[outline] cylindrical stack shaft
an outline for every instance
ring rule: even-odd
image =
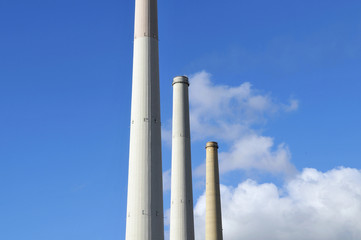
[[[219,178],[218,159],[218,144],[215,142],[208,142],[206,145],[206,227],[205,240],[223,240],[222,231],[221,207],[220,196]]]
[[[174,77],[173,84],[173,113],[172,136],[172,151],[171,194],[170,230],[170,240],[194,240],[194,229],[193,206],[191,156],[190,137],[189,110],[188,87],[189,85],[187,77],[184,76]]]
[[[136,0],[135,9],[135,31],[133,65],[132,99],[131,110],[130,144],[129,155],[128,195],[127,206],[126,240],[164,240],[163,207],[162,172],[161,145],[160,106],[159,79],[158,42],[157,7],[157,0]]]

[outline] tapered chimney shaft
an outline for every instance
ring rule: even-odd
[[[174,77],[173,84],[173,113],[172,136],[172,147],[171,198],[170,223],[170,240],[194,240],[193,200],[192,187],[192,180],[190,136],[189,111],[188,86],[189,87],[188,78],[184,76]]]
[[[223,240],[222,231],[221,207],[220,196],[219,178],[218,159],[218,144],[215,142],[208,142],[206,145],[206,227],[205,240]]]
[[[132,96],[131,111],[130,139],[129,160],[128,187],[127,213],[126,230],[126,240],[164,240],[163,207],[162,172],[161,146],[160,105],[159,80],[158,41],[157,10],[157,0],[135,0],[135,21],[133,67]]]

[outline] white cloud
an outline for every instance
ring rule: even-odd
[[[163,143],[169,146],[171,146],[172,142],[172,131],[170,126],[164,127],[163,125],[161,129],[161,133],[162,143]]]
[[[229,152],[222,152],[219,154],[220,164],[220,172],[223,173],[233,170],[241,169],[248,170],[256,169],[275,174],[283,174],[289,176],[297,172],[296,171],[295,167],[290,163],[291,155],[286,145],[284,144],[280,144],[275,148],[273,139],[269,137],[261,136],[254,134],[250,135],[247,135],[234,142]]]
[[[290,240],[338,240],[343,239],[352,240],[361,239],[361,170],[346,168],[338,168],[324,173],[313,169],[305,169],[291,180],[287,182],[282,189],[271,183],[259,184],[251,180],[240,183],[237,187],[221,186],[223,231],[224,239],[231,240],[247,239],[252,240]],[[204,240],[205,198],[203,194],[197,201],[195,209],[195,218],[196,240]]]
[[[169,208],[165,210],[164,213],[164,224],[165,226],[169,226],[170,224],[170,208]]]
[[[170,224],[170,210],[169,208],[165,210],[164,213],[164,224],[166,228],[164,234],[164,238],[165,240],[169,240],[170,238],[169,226]]]
[[[287,146],[284,143],[274,146],[274,141],[271,137],[260,136],[256,134],[250,134],[239,138],[233,142],[229,151],[220,151],[219,156],[219,166],[221,174],[236,170],[257,170],[275,175],[282,175],[285,177],[290,177],[297,173],[297,170],[291,162],[291,154]],[[194,172],[195,176],[205,176],[205,164],[202,164],[196,168]]]
[[[282,174],[287,176],[296,172],[295,168],[290,162],[290,153],[287,146],[282,143],[275,146],[273,138],[262,136],[252,129],[254,125],[266,122],[267,117],[276,113],[283,112],[288,112],[296,110],[298,106],[298,100],[291,100],[289,104],[279,103],[268,94],[262,94],[260,91],[253,89],[250,83],[246,82],[238,86],[233,87],[225,85],[214,85],[211,81],[211,75],[204,71],[191,75],[190,82],[190,115],[192,135],[192,139],[201,140],[208,140],[225,141],[230,147],[229,149],[221,148],[219,156],[220,162],[220,171],[223,173],[238,169],[249,170],[258,170],[275,174]],[[204,164],[196,168],[195,175],[204,175]]]
[[[163,172],[163,192],[166,192],[170,190],[171,188],[171,169],[169,169]]]
[[[278,103],[268,94],[263,94],[253,88],[249,82],[245,82],[238,86],[234,87],[223,85],[214,85],[211,81],[211,74],[203,71],[190,76],[190,119],[193,139],[203,139],[207,137],[215,137],[224,140],[232,141],[242,135],[250,132],[250,126],[259,123],[265,122],[267,116],[283,111],[293,111],[297,109],[298,105],[297,100],[291,100],[289,104]]]

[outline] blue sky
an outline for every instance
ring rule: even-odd
[[[171,1],[159,1],[160,70],[161,106],[164,133],[163,150],[163,171],[170,169],[170,144],[165,137],[171,128],[172,96],[172,77],[183,74],[190,76],[192,131],[192,163],[194,171],[194,198],[197,219],[202,219],[203,178],[202,173],[205,141],[215,140],[220,142],[220,163],[223,167],[221,179],[225,202],[233,203],[238,189],[252,189],[259,191],[264,199],[278,192],[284,192],[275,201],[288,201],[290,207],[279,210],[288,214],[298,200],[308,206],[318,200],[300,199],[293,192],[309,193],[310,189],[325,189],[329,184],[340,190],[345,189],[343,183],[352,187],[345,193],[330,191],[322,197],[328,200],[340,194],[346,198],[339,201],[353,203],[355,215],[360,215],[360,187],[361,97],[361,1],[237,1]],[[9,240],[32,239],[83,239],[96,240],[124,239],[125,228],[133,38],[134,1],[67,0],[59,1],[0,0],[0,238]],[[209,92],[215,93],[212,99],[227,113],[222,111],[206,114],[207,107],[195,94],[203,89],[206,98]],[[356,239],[361,235],[360,223],[345,227],[346,236],[338,232],[334,236]],[[281,219],[278,226],[283,228],[287,237],[298,238],[289,234],[311,228],[298,229],[284,224]],[[233,219],[227,215],[226,208],[223,216],[227,223],[246,216],[241,213]],[[206,133],[196,122],[215,128],[215,133]],[[167,213],[170,191],[164,193],[164,208]],[[238,130],[226,132],[223,124],[235,126]],[[310,183],[307,179],[317,182],[318,186],[300,188],[294,186],[306,186]],[[336,209],[344,209],[340,206],[326,201],[325,206]],[[346,224],[355,218],[352,214],[340,219]],[[231,240],[235,233],[225,228],[225,235]],[[278,237],[271,229],[265,228],[267,235]],[[321,217],[316,226],[325,226]],[[316,234],[320,240],[331,237]],[[262,211],[250,216],[264,216]],[[197,227],[201,228],[201,220],[196,220]],[[312,216],[300,210],[300,215]],[[196,239],[203,239],[200,231]]]

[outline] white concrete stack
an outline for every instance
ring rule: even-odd
[[[222,229],[221,209],[220,194],[219,178],[218,157],[218,146],[217,142],[207,142],[206,147],[206,225],[205,240],[223,240]]]
[[[188,91],[188,78],[184,76],[179,76],[174,78],[173,83],[173,113],[172,136],[172,161],[171,184],[171,199],[170,222],[170,240],[194,240],[193,200],[192,187],[191,149],[190,144],[189,104]]]
[[[126,234],[126,240],[164,240],[163,201],[162,176],[161,141],[159,75],[158,44],[157,0],[136,0],[135,9],[135,31],[133,65],[132,99],[131,110],[130,144],[129,155],[129,165],[128,188]]]

